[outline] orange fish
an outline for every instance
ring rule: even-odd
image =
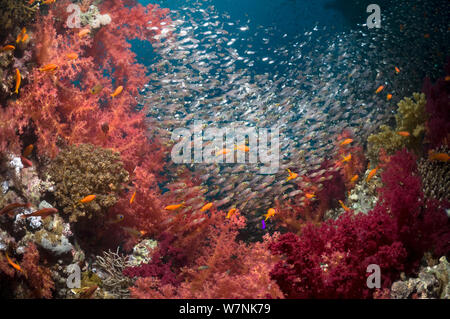
[[[400,69],[397,67],[395,67],[395,70],[397,74],[400,73]]]
[[[382,85],[380,86],[379,86],[375,92],[377,94],[381,92],[384,88],[384,86]]]
[[[47,5],[55,2],[57,0],[45,0],[41,3],[46,4],[47,4]]]
[[[22,163],[24,167],[25,168],[32,167],[33,165],[31,161],[23,156],[20,157]]]
[[[27,41],[29,37],[28,34],[24,34],[20,42],[23,43]]]
[[[400,131],[396,133],[399,135],[405,137],[409,137],[410,135],[410,133],[406,131]]]
[[[239,150],[243,152],[249,152],[249,147],[247,145],[243,144],[241,145],[239,145],[235,147],[235,150]]]
[[[23,271],[20,266],[12,261],[9,256],[7,252],[5,252],[5,255],[9,264],[15,269],[21,272],[23,272]]]
[[[11,45],[4,45],[6,46],[2,47],[1,51],[3,52],[6,51],[10,51],[15,50],[15,46]]]
[[[370,171],[366,180],[366,182],[369,182],[377,172],[378,168],[377,166],[376,168],[375,168]]]
[[[136,196],[136,191],[133,192],[135,193],[133,193],[131,198],[130,199],[130,203],[131,205],[134,201]]]
[[[229,218],[237,212],[237,208],[231,208],[228,212],[226,218]]]
[[[36,0],[31,0],[27,3],[30,5],[34,3],[35,1]]]
[[[217,152],[216,156],[220,156],[226,154],[227,154],[232,150],[225,148]]]
[[[90,29],[85,29],[81,30],[78,34],[79,38],[83,38],[85,36],[90,33]]]
[[[170,205],[167,206],[163,209],[174,211],[172,210],[176,210],[184,206],[183,202],[182,204],[178,204]]]
[[[19,89],[21,82],[21,75],[19,69],[16,68],[16,78],[15,93],[18,94]]]
[[[123,86],[118,86],[120,87],[117,87],[115,91],[111,94],[111,97],[114,97],[120,94],[123,90]]]
[[[436,153],[435,151],[431,151],[430,149],[429,154],[429,160],[434,160],[444,162],[448,162],[450,158],[450,156],[448,154],[444,153]]]
[[[342,143],[341,141],[340,145],[343,146],[347,145],[353,142],[353,139],[347,138],[349,139],[345,139]]]
[[[13,210],[17,208],[21,208],[25,207],[26,208],[30,208],[31,206],[31,204],[29,203],[24,204],[20,203],[13,203],[6,206],[2,209],[0,211],[0,215],[1,215],[12,212]]]
[[[338,200],[340,204],[345,211],[349,211],[350,209],[340,200]]]
[[[57,69],[58,67],[58,65],[54,64],[50,63],[52,64],[48,64],[40,68],[39,71],[44,72],[49,71],[53,71]]]
[[[211,202],[206,204],[199,210],[202,212],[209,210],[213,205],[213,203]]]
[[[69,59],[72,60],[78,59],[78,54],[74,53],[70,53],[65,56]]]
[[[315,197],[315,194],[311,193],[306,193],[305,196],[306,198],[311,199]]]
[[[352,157],[351,154],[346,155],[348,156],[343,156],[343,158],[342,162],[349,162],[350,161]]]
[[[80,203],[87,203],[93,201],[96,197],[96,195],[89,195],[80,200]]]
[[[269,208],[266,215],[263,216],[267,217],[265,219],[266,222],[267,220],[267,219],[275,215],[276,214],[276,210],[272,208]]]
[[[55,208],[44,208],[27,215],[21,215],[21,218],[36,217],[40,217],[45,218],[58,212],[59,211]]]
[[[353,183],[357,181],[359,177],[358,175],[354,175],[351,179],[350,182]]]
[[[296,173],[291,172],[288,168],[287,170],[289,174],[289,178],[288,176],[286,180],[287,181],[297,178],[298,174]]]
[[[133,228],[122,226],[124,227],[120,227],[134,237],[139,238],[145,235],[146,233],[145,231],[141,230],[140,231]]]
[[[26,158],[28,158],[31,154],[34,148],[33,144],[31,144],[27,146],[24,150],[22,156]]]
[[[23,38],[26,33],[26,29],[24,26],[21,31],[17,37],[16,39],[16,43],[20,43],[18,42],[22,41]]]
[[[388,101],[392,99],[393,95],[391,94],[387,94],[387,99]]]

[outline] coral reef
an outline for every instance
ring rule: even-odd
[[[398,106],[397,114],[395,115],[396,123],[396,128],[394,129],[386,125],[380,126],[381,132],[369,136],[367,142],[368,142],[367,151],[368,157],[372,164],[379,163],[380,150],[384,150],[389,156],[405,147],[419,153],[421,149],[422,141],[425,134],[425,130],[426,114],[425,109],[426,101],[425,94],[414,93],[412,98],[406,97],[397,104]],[[408,134],[408,136],[403,136],[398,133],[403,132]]]
[[[82,144],[78,146],[71,146],[61,152],[50,165],[49,172],[52,180],[55,184],[55,197],[59,207],[62,207],[62,213],[70,215],[70,222],[77,221],[78,217],[86,216],[90,218],[94,215],[103,213],[117,202],[118,195],[124,185],[128,180],[128,173],[124,170],[119,154],[108,149],[104,149],[88,144]],[[96,195],[95,199],[86,203],[79,202],[88,195]]]
[[[2,9],[0,12],[0,23],[2,27],[0,34],[0,41],[4,38],[13,30],[19,26],[24,26],[29,24],[37,12],[37,8],[29,5],[29,0],[2,0]]]
[[[401,280],[394,282],[390,290],[390,297],[393,299],[411,299],[409,298],[418,299],[450,299],[450,266],[445,256],[441,256],[437,265],[433,265],[421,267],[417,278],[404,278]]]

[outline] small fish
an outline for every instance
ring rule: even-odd
[[[179,204],[169,205],[164,208],[166,210],[172,210],[170,211],[176,210],[184,206],[183,202],[182,204]]]
[[[55,208],[44,208],[27,215],[26,214],[22,215],[21,214],[21,218],[36,217],[38,217],[45,218],[58,212],[59,211]]]
[[[45,0],[41,3],[46,4],[47,4],[47,5],[55,2],[57,0]]]
[[[239,145],[235,147],[235,150],[238,150],[244,152],[249,152],[249,147],[247,145],[243,144],[241,145]]]
[[[51,63],[52,64],[48,64],[40,68],[39,67],[39,71],[43,72],[54,71],[57,69],[58,69],[58,65]]]
[[[350,182],[353,183],[357,181],[359,177],[358,175],[354,175],[351,179]]]
[[[27,3],[30,5],[34,3],[35,1],[36,0],[31,0]]]
[[[17,37],[16,39],[16,43],[17,43],[21,42],[23,38],[26,33],[26,29],[24,26],[21,31]]]
[[[347,138],[349,139],[345,139],[342,143],[341,141],[340,145],[343,146],[347,145],[353,142],[353,139]]]
[[[79,299],[90,299],[95,292],[98,288],[98,287],[99,286],[95,285],[91,287],[90,287],[84,291],[80,293]]]
[[[386,97],[388,101],[392,99],[393,95],[391,94],[387,94],[387,97]]]
[[[228,212],[226,218],[230,218],[232,216],[237,212],[237,208],[231,208]]]
[[[294,179],[298,177],[298,174],[296,173],[291,172],[290,169],[287,169],[289,175],[286,180],[287,181]]]
[[[349,211],[350,209],[340,200],[338,200],[338,201],[342,207],[345,211]]]
[[[219,156],[227,154],[232,150],[225,148],[217,152],[216,156]]]
[[[118,86],[120,87],[117,87],[115,91],[111,94],[111,97],[115,97],[120,94],[123,90],[123,86]]]
[[[433,160],[444,162],[448,162],[450,158],[450,156],[448,154],[444,153],[437,153],[434,151],[430,150],[429,153],[429,160],[435,161]]]
[[[352,157],[351,154],[346,155],[348,156],[343,156],[343,158],[342,162],[349,162],[350,161]]]
[[[12,261],[9,256],[7,252],[5,252],[5,255],[8,262],[13,268],[21,272],[23,272],[23,271],[20,266],[20,265],[17,264]]]
[[[25,168],[32,167],[33,165],[31,161],[23,156],[20,157],[22,163],[24,167]]]
[[[213,205],[213,203],[211,202],[206,204],[199,210],[202,212],[209,210]]]
[[[16,68],[16,78],[15,93],[17,94],[19,93],[19,89],[21,82],[21,75],[19,69]]]
[[[122,214],[117,214],[115,218],[106,222],[109,224],[115,224],[120,222],[124,220],[124,215]]]
[[[78,59],[78,54],[74,53],[68,53],[66,56],[69,60],[73,60]]]
[[[29,38],[28,34],[24,34],[20,42],[22,43],[26,42]]]
[[[28,145],[24,150],[22,156],[26,158],[28,158],[31,154],[34,148],[34,145],[32,144]]]
[[[2,209],[0,211],[0,215],[1,215],[12,212],[14,209],[19,208],[30,208],[31,206],[31,204],[29,203],[24,204],[20,203],[13,203],[6,206]]]
[[[80,203],[87,203],[93,201],[96,197],[96,195],[89,195],[80,200]]]
[[[146,232],[142,230],[140,230],[140,231],[133,228],[122,226],[124,227],[120,227],[134,237],[139,238],[143,236],[145,236]]]
[[[380,86],[379,86],[375,92],[377,94],[381,92],[384,88],[384,86],[382,85]]]
[[[311,199],[315,197],[315,194],[311,193],[306,193],[305,196],[306,198]]]
[[[410,135],[410,133],[406,131],[400,131],[396,133],[399,135],[405,137],[409,137]]]
[[[83,38],[85,36],[90,33],[90,29],[85,29],[81,30],[78,34],[79,38]]]
[[[101,92],[103,88],[104,87],[100,84],[95,85],[91,90],[90,89],[91,94],[97,94]]]
[[[9,51],[15,50],[15,46],[11,45],[4,45],[6,46],[2,47],[0,51],[4,52]]]
[[[267,221],[267,219],[275,215],[276,214],[276,210],[273,208],[269,208],[266,214],[267,215],[263,215],[266,217],[264,221]]]
[[[366,182],[369,182],[377,172],[378,168],[377,166],[376,168],[375,168],[370,171],[366,180]]]
[[[395,70],[397,74],[400,73],[400,69],[397,67],[395,67]]]
[[[136,196],[136,192],[135,190],[130,199],[130,203],[131,205],[134,201]]]

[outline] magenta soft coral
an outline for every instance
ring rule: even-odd
[[[272,252],[283,257],[270,274],[288,298],[371,298],[374,291],[368,289],[366,283],[367,267],[370,263],[381,266],[382,288],[388,288],[402,271],[410,272],[416,269],[425,251],[431,251],[438,255],[448,253],[450,230],[448,219],[442,208],[438,209],[436,204],[423,202],[423,197],[420,187],[420,177],[417,175],[415,157],[404,150],[393,155],[382,174],[384,186],[380,191],[380,200],[376,207],[366,215],[347,212],[335,221],[329,221],[317,226],[310,224],[306,225],[299,236],[291,233],[282,235],[279,241],[270,245]]]

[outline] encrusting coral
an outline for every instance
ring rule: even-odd
[[[122,185],[128,181],[128,173],[124,169],[118,153],[88,144],[82,144],[78,146],[71,146],[61,152],[55,159],[50,166],[49,173],[56,186],[54,191],[58,206],[62,208],[62,213],[70,215],[70,221],[76,221],[79,217],[84,216],[90,218],[95,214],[100,214],[117,202],[118,195],[124,186]],[[80,200],[90,195],[96,195],[95,199],[86,203],[81,203]]]
[[[396,123],[396,128],[394,129],[386,125],[381,125],[379,133],[368,136],[368,147],[367,154],[372,163],[378,163],[381,149],[388,155],[391,155],[405,147],[418,153],[422,144],[423,139],[426,130],[425,126],[426,118],[426,114],[425,110],[426,100],[425,94],[421,93],[413,93],[413,98],[406,97],[397,104],[398,106],[397,114],[395,115]]]

